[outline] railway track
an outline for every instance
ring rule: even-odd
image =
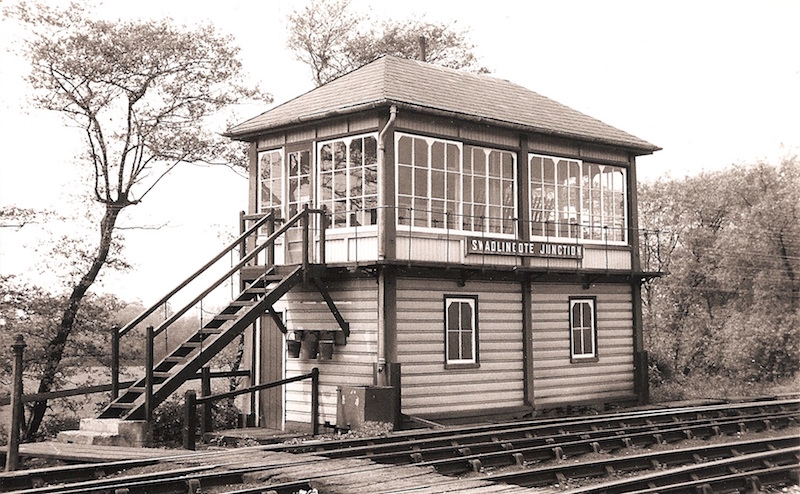
[[[64,467],[0,474],[0,491],[21,493],[72,492],[150,493],[195,492],[217,486],[215,491],[243,494],[258,492],[295,493],[313,485],[348,486],[346,479],[366,472],[388,479],[420,477],[422,471],[439,473],[423,481],[459,491],[461,483],[474,478],[500,492],[528,487],[577,490],[574,492],[714,492],[754,489],[760,485],[797,484],[800,461],[800,436],[796,432],[781,434],[780,429],[800,424],[800,400],[779,400],[734,404],[624,412],[583,418],[561,418],[454,428],[398,432],[384,437],[314,441],[199,453],[180,454],[167,458]],[[682,440],[720,438],[702,446],[682,447]],[[313,463],[316,471],[307,478],[303,475]],[[394,492],[388,481],[380,492]],[[350,492],[335,488],[320,492]],[[747,431],[758,437],[745,439]],[[395,487],[400,493],[407,487]]]

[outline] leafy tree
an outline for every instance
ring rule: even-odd
[[[722,171],[678,179],[663,179],[651,184],[643,184],[640,190],[641,223],[644,228],[661,228],[660,243],[646,243],[644,256],[657,264],[665,274],[661,279],[647,283],[644,288],[644,311],[648,346],[659,375],[667,379],[678,380],[692,377],[715,376],[754,382],[773,382],[793,375],[800,370],[800,313],[798,306],[800,259],[800,169],[796,157],[787,157],[777,166],[764,163],[734,166]]]
[[[319,86],[343,74],[385,55],[390,55],[424,61],[455,69],[481,73],[489,72],[486,68],[479,65],[466,31],[456,29],[454,24],[439,24],[417,19],[398,21],[389,20],[375,21],[366,13],[354,13],[350,8],[350,0],[312,0],[306,6],[295,10],[288,18],[289,34],[287,45],[295,54],[297,59],[310,67],[315,84]]]
[[[68,301],[66,295],[54,295],[41,287],[24,283],[11,276],[0,276],[0,347],[9,349],[16,334],[23,333],[27,346],[24,354],[23,369],[27,378],[40,380],[46,369],[48,343],[57,335],[60,315]],[[112,295],[90,295],[85,298],[76,316],[73,337],[68,340],[63,350],[62,361],[53,379],[54,388],[97,384],[95,378],[101,377],[92,372],[94,366],[109,366],[108,346],[110,339],[109,329],[118,319],[118,314],[124,303]],[[9,385],[13,362],[11,352],[1,352],[0,357],[0,374],[4,387]],[[123,348],[123,356],[130,358],[134,348]],[[62,400],[59,410],[74,404]],[[50,421],[59,419],[51,416]]]
[[[99,237],[86,269],[70,289],[55,331],[46,343],[38,392],[47,392],[53,388],[67,344],[76,329],[81,306],[112,251],[118,219],[125,209],[141,202],[168,172],[180,163],[197,162],[234,164],[246,155],[209,130],[209,119],[221,109],[242,99],[259,96],[259,92],[245,86],[237,50],[230,37],[219,35],[211,25],[190,28],[177,26],[168,20],[105,20],[96,18],[84,6],[75,3],[59,9],[24,2],[6,10],[6,15],[21,22],[29,34],[24,43],[24,53],[32,63],[29,81],[34,90],[33,103],[42,108],[59,112],[81,130],[85,148],[78,164],[91,170],[90,196],[102,210],[102,219],[98,222]],[[46,402],[36,402],[26,430],[26,437],[31,437],[38,428],[46,409]]]

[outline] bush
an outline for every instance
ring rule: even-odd
[[[153,414],[153,440],[154,444],[165,446],[181,447],[183,439],[184,417],[184,397],[173,396],[156,408]],[[237,426],[240,412],[232,400],[222,400],[214,403],[212,407],[212,425],[215,430],[234,428]],[[196,436],[200,436],[199,419],[195,432]],[[198,406],[198,414],[200,409]]]

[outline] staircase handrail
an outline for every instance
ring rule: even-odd
[[[251,251],[217,280],[199,295],[159,325],[153,332],[153,337],[157,336],[193,307],[215,289],[223,283],[232,275],[237,272],[290,228],[308,214],[312,212],[322,212],[321,210],[303,209]]]
[[[125,326],[118,330],[118,336],[123,336],[139,324],[146,318],[158,309],[171,298],[208,269],[237,246],[270,219],[274,217],[274,213],[271,212],[265,215],[250,228],[244,232],[203,266],[196,271],[150,307]]]

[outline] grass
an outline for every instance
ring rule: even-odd
[[[779,382],[769,383],[741,381],[719,376],[698,376],[690,378],[684,378],[674,381],[666,381],[658,385],[651,386],[650,393],[650,401],[654,403],[689,400],[706,399],[753,398],[763,396],[771,396],[791,394],[800,394],[800,375]]]

